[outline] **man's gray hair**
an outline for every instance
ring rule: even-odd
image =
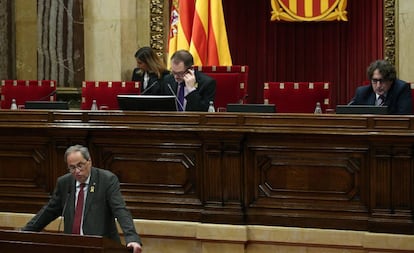
[[[76,152],[80,152],[85,159],[89,161],[90,159],[90,154],[88,148],[81,145],[74,145],[69,147],[68,147],[66,151],[65,150],[64,158],[64,162],[67,163],[67,156],[72,153]]]

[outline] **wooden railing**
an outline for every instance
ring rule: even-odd
[[[204,113],[157,113],[110,111],[55,111],[1,110],[0,118],[0,211],[35,213],[47,202],[49,195],[53,190],[57,177],[67,172],[63,159],[63,153],[68,146],[77,143],[87,145],[90,149],[94,166],[113,171],[120,179],[122,191],[128,206],[135,218],[238,224],[256,224],[361,230],[369,231],[414,234],[413,216],[414,196],[413,146],[414,140],[414,116],[280,114]]]

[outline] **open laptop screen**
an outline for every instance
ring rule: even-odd
[[[64,101],[26,101],[25,104],[25,109],[35,109],[54,110],[68,110],[69,108],[68,102]]]
[[[388,107],[386,106],[365,105],[364,105],[337,105],[336,110],[336,114],[388,114]]]
[[[227,104],[227,108],[226,111],[229,112],[242,112],[261,113],[274,113],[276,112],[276,108],[274,104]]]
[[[175,96],[170,96],[148,95],[118,95],[117,98],[119,107],[121,110],[132,111],[177,111],[176,98]]]

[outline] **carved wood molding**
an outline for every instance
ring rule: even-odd
[[[165,8],[169,6],[165,4],[164,0],[151,0],[150,5],[150,46],[155,49],[157,53],[160,57],[164,58],[165,46],[165,32],[164,17],[166,12]]]
[[[388,60],[390,63],[395,64],[396,59],[396,39],[395,16],[396,8],[395,4],[395,0],[384,0],[384,59]]]

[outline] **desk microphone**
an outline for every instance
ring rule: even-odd
[[[158,80],[157,80],[154,82],[141,93],[139,94],[142,95],[143,95],[151,89],[154,85],[158,83]]]
[[[174,96],[176,101],[180,107],[182,112],[183,110],[184,112],[184,107],[178,99],[178,98],[176,94],[173,90],[170,84],[168,82],[167,85],[169,89]]]
[[[45,101],[43,100],[48,101],[49,101],[51,96],[54,96],[57,92],[58,91],[54,90],[52,92],[38,99],[40,101]]]
[[[65,202],[63,208],[60,221],[58,227],[58,232],[60,232],[60,229],[62,221],[64,218],[64,213],[66,209],[68,200],[70,196],[71,192],[70,188],[68,188],[68,192],[67,193]]]
[[[245,94],[239,101],[239,104],[243,104],[246,99],[247,99],[248,95],[249,94]]]

